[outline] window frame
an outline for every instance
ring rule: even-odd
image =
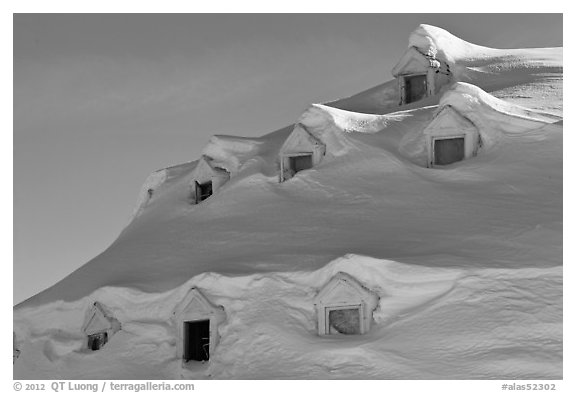
[[[410,104],[421,100],[429,96],[428,87],[429,89],[428,72],[424,72],[420,73],[408,74],[401,75],[402,79],[402,100],[403,104]],[[425,84],[425,92],[424,96],[417,100],[411,100],[409,103],[407,100],[408,95],[407,92],[408,91],[407,86],[407,80],[416,77],[418,77],[423,75]]]
[[[330,328],[330,324],[329,315],[330,311],[340,310],[347,309],[359,309],[359,320],[360,334],[364,334],[366,333],[364,317],[364,306],[363,302],[358,304],[336,305],[329,305],[324,307],[325,335],[335,336],[336,335],[347,335],[340,333],[331,333]]]
[[[431,163],[432,167],[438,167],[436,166],[443,167],[458,162],[466,160],[466,134],[456,134],[458,135],[442,136],[432,136],[431,141],[432,146],[431,147],[432,155],[431,159]],[[463,139],[463,156],[461,160],[453,162],[449,164],[436,164],[436,153],[435,142],[438,140],[447,140],[450,139]]]

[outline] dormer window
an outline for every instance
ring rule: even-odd
[[[372,314],[378,303],[378,295],[364,287],[352,277],[345,273],[341,272],[335,275],[319,292],[315,299],[315,305],[318,321],[318,334],[322,336],[325,335],[358,335],[367,333],[370,329],[372,321]]]
[[[302,153],[302,154],[289,157],[289,168],[294,174],[304,170],[312,168],[313,164],[312,157],[312,153]]]
[[[99,350],[105,345],[108,340],[108,335],[105,331],[100,333],[92,334],[88,336],[88,342],[87,346],[90,350],[95,351]]]
[[[360,304],[356,306],[328,307],[325,309],[327,314],[326,318],[327,326],[326,330],[328,334],[345,334],[349,335],[354,334],[362,334],[362,319],[361,314],[362,308]]]
[[[420,75],[414,75],[404,76],[405,103],[406,104],[421,100],[427,96],[427,74],[422,74]]]

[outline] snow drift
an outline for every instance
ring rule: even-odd
[[[562,379],[562,48],[496,50],[467,43],[440,29],[422,24],[410,37],[410,46],[455,64],[458,79],[444,93],[399,108],[396,80],[347,98],[309,107],[295,122],[326,143],[326,155],[317,166],[297,173],[286,182],[278,183],[278,153],[294,124],[259,138],[213,136],[202,153],[231,173],[229,182],[200,204],[191,206],[188,196],[195,161],[156,172],[146,181],[138,199],[136,216],[108,249],[54,286],[14,308],[15,345],[20,352],[14,367],[14,378],[107,379],[245,378],[534,379]],[[339,271],[350,275],[379,296],[370,331],[366,335],[318,337],[313,298]],[[422,133],[439,107],[450,106],[476,124],[488,137],[498,135],[490,149],[484,147],[476,157],[437,169],[427,169]],[[181,363],[177,330],[171,315],[192,287],[199,288],[213,304],[223,307],[227,317],[218,327],[219,342],[208,363]],[[87,351],[81,329],[84,315],[95,301],[105,304],[123,326],[100,351]]]
[[[38,352],[36,378],[53,378],[55,369],[59,378],[120,379],[127,376],[147,379],[194,378],[234,378],[249,379],[272,378],[407,378],[416,379],[453,378],[459,375],[475,378],[558,378],[561,364],[561,305],[554,300],[561,294],[561,268],[491,269],[431,268],[347,254],[316,271],[297,273],[275,273],[230,277],[207,273],[195,277],[179,288],[160,294],[149,294],[118,288],[102,288],[90,296],[108,304],[122,321],[122,328],[101,351],[90,353],[82,349],[83,337],[78,333],[81,321],[78,317],[90,304],[90,299],[58,304],[58,315],[48,306],[40,307],[36,312],[54,317],[46,321],[53,329],[41,333],[33,326],[16,334],[30,337],[22,346],[23,356],[16,364],[15,373],[26,369],[26,354]],[[366,336],[320,337],[316,335],[316,318],[313,307],[313,298],[326,282],[339,271],[349,274],[380,295],[380,301],[373,315],[375,326]],[[176,355],[175,327],[171,322],[171,314],[192,286],[200,288],[216,303],[223,306],[228,320],[219,330],[221,340],[209,363],[184,366]],[[146,362],[133,363],[136,356],[146,356]],[[531,350],[538,355],[526,357]],[[24,319],[17,319],[23,328]]]
[[[485,47],[470,43],[455,36],[445,30],[431,25],[422,24],[410,34],[408,47],[415,47],[421,52],[431,57],[440,59],[452,65],[464,61],[469,61],[480,58],[484,58],[504,52],[496,49]]]

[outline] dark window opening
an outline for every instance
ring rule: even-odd
[[[98,333],[89,335],[88,338],[88,348],[94,351],[101,349],[106,343],[108,340],[108,334],[105,332],[101,332],[103,333]]]
[[[300,171],[312,168],[312,155],[299,155],[301,156],[297,156],[289,157],[289,165],[291,170],[295,173],[296,173]]]
[[[464,140],[463,136],[458,138],[442,139],[438,139],[434,140],[434,165],[447,165],[464,159]]]
[[[209,360],[210,329],[210,320],[201,320],[199,321],[188,321],[184,322],[184,345],[183,358],[186,363],[191,360],[200,361],[205,361]]]
[[[329,334],[334,334],[338,333],[345,334],[361,334],[360,321],[360,312],[359,308],[351,308],[349,309],[345,309],[329,310],[328,312]]]
[[[201,184],[197,182],[196,183],[196,199],[197,203],[205,200],[211,196],[213,192],[212,187],[212,181],[209,181]]]
[[[413,76],[408,76],[404,78],[405,84],[405,103],[409,103],[414,102],[426,97],[427,93],[427,81],[426,75],[415,75]]]

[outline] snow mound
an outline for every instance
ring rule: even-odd
[[[210,138],[209,142],[202,151],[202,155],[208,156],[213,160],[214,164],[227,170],[232,175],[237,173],[243,163],[258,153],[263,141],[253,138],[219,135],[215,135]]]
[[[380,131],[387,127],[392,122],[398,122],[403,120],[409,115],[404,112],[400,112],[384,115],[378,115],[353,112],[340,109],[320,104],[314,104],[300,117],[300,122],[308,127],[314,127],[318,128],[329,124],[334,126],[344,132],[375,133]]]
[[[439,110],[446,106],[450,106],[454,108],[461,114],[473,122],[481,131],[485,142],[490,142],[490,136],[496,137],[496,133],[513,134],[541,128],[547,124],[555,123],[562,118],[557,116],[540,112],[504,101],[493,96],[476,86],[462,82],[457,82],[450,87],[440,99]]]
[[[379,132],[388,127],[391,123],[400,122],[410,115],[405,112],[400,112],[387,115],[377,115],[352,112],[320,104],[313,104],[298,118],[298,123],[305,127],[306,130],[327,145],[327,155],[339,156],[343,155],[353,149],[358,149],[358,145],[350,138],[346,134],[354,133],[369,134],[374,134]]]
[[[204,273],[193,277],[183,285],[167,292],[153,294],[116,287],[102,287],[88,297],[71,303],[60,302],[23,310],[15,316],[18,328],[17,333],[24,344],[15,369],[15,378],[38,377],[51,378],[56,367],[64,379],[84,378],[89,379],[182,378],[203,379],[322,378],[424,378],[491,378],[508,379],[519,375],[537,378],[561,378],[561,350],[562,320],[558,309],[562,305],[552,300],[561,293],[561,267],[546,268],[496,269],[433,268],[347,253],[313,272],[274,272],[241,276],[225,276],[213,273]],[[314,307],[315,297],[330,280],[339,273],[349,274],[380,297],[373,315],[374,324],[368,334],[349,337],[345,340],[338,336],[321,337],[317,335],[317,317]],[[220,341],[207,364],[182,364],[177,354],[178,341],[172,313],[192,287],[198,288],[215,304],[222,306],[227,318],[218,326]],[[106,303],[122,323],[122,328],[98,353],[81,350],[84,337],[80,332],[82,311],[91,306],[92,298]],[[525,358],[526,342],[535,352],[530,360]],[[441,358],[442,362],[436,366],[428,360]],[[502,363],[501,352],[506,351],[506,361]]]
[[[441,28],[424,24],[422,24],[412,32],[409,38],[409,47],[414,47],[427,56],[443,60],[451,65],[458,61],[487,56],[498,50],[473,44],[459,38]]]

